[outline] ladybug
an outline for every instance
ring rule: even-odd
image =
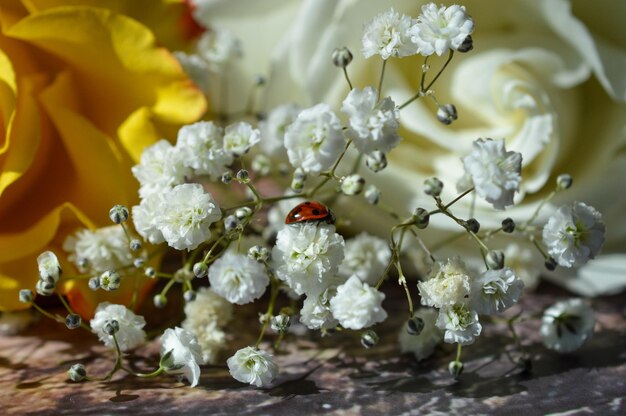
[[[307,201],[299,204],[289,212],[285,220],[285,224],[291,224],[305,222],[325,222],[329,224],[335,224],[335,217],[331,210],[328,207],[321,203],[316,201]]]

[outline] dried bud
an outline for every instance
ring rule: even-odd
[[[378,172],[386,168],[387,164],[387,160],[386,155],[382,151],[376,150],[367,155],[366,162],[367,167],[374,172]]]
[[[444,185],[442,181],[435,177],[431,177],[424,181],[424,192],[428,195],[435,197],[437,197],[441,194]]]
[[[448,366],[449,373],[455,378],[457,378],[462,372],[464,368],[464,366],[462,362],[458,361],[451,361]]]
[[[100,281],[99,277],[91,277],[88,281],[88,285],[91,290],[93,291],[97,291],[100,287]]]
[[[567,174],[562,174],[558,176],[556,181],[558,190],[564,190],[568,189],[572,186],[573,182],[573,179],[571,175]]]
[[[230,184],[232,182],[233,178],[232,173],[230,172],[225,172],[224,174],[223,172],[221,179],[222,183],[226,184]]]
[[[457,49],[459,52],[464,53],[471,51],[473,48],[473,40],[471,36],[472,35],[468,35]]]
[[[364,331],[361,335],[361,343],[364,347],[368,349],[371,348],[377,344],[379,340],[379,337],[376,332],[372,330]]]
[[[21,289],[19,292],[19,302],[29,304],[33,302],[34,298],[34,294],[32,290],[28,289]]]
[[[70,329],[75,329],[81,326],[82,320],[80,315],[74,314],[69,314],[66,316],[65,323],[67,328]]]
[[[242,183],[248,183],[250,180],[249,176],[249,172],[245,169],[242,169],[237,172],[237,180]]]
[[[486,263],[489,269],[496,270],[501,270],[504,266],[505,257],[503,252],[498,250],[490,250],[487,254],[486,259]]]
[[[133,261],[133,266],[138,269],[143,267],[145,264],[145,259],[143,258],[135,258]]]
[[[252,214],[252,209],[248,207],[241,207],[236,210],[235,213],[236,218],[240,220],[248,219]]]
[[[186,302],[190,302],[195,300],[196,298],[196,292],[192,290],[186,290],[183,295],[183,297]]]
[[[373,185],[370,185],[365,189],[364,196],[368,203],[372,205],[376,205],[379,201],[380,197],[380,191],[377,187]]]
[[[112,222],[116,224],[120,224],[128,220],[129,216],[129,212],[128,208],[122,205],[116,205],[111,208],[109,212],[109,216]]]
[[[74,382],[78,382],[82,381],[87,377],[87,373],[85,368],[83,364],[73,364],[68,371],[68,376],[70,380]]]
[[[238,218],[234,215],[228,215],[224,220],[224,226],[226,231],[229,232],[234,230],[239,226],[240,222]]]
[[[208,273],[208,266],[206,263],[202,262],[198,262],[193,265],[193,272],[195,276],[195,277],[200,278],[205,277]]]
[[[346,46],[341,48],[335,48],[331,54],[333,64],[338,67],[343,68],[347,67],[351,63],[353,56],[349,49]]]
[[[513,219],[509,218],[505,218],[502,222],[502,228],[503,232],[508,233],[512,233],[515,229],[515,223]]]
[[[415,221],[415,225],[420,229],[425,229],[429,224],[429,218],[430,214],[429,213],[426,209],[422,208],[416,208],[413,214],[413,217]]]
[[[53,294],[55,289],[55,284],[52,282],[47,281],[39,280],[36,285],[35,289],[38,294],[44,296],[49,296]]]
[[[552,271],[556,269],[557,265],[557,263],[555,259],[551,257],[549,257],[545,262],[544,264],[547,270]]]
[[[109,319],[111,320],[106,321],[103,327],[103,330],[106,334],[111,336],[115,334],[119,331],[119,325],[118,321],[114,319]]]
[[[164,295],[159,293],[153,297],[153,302],[154,306],[158,309],[160,309],[164,308],[167,304],[167,299]]]
[[[144,271],[145,276],[152,279],[156,277],[156,270],[152,267],[146,267]]]
[[[287,314],[280,314],[272,317],[270,323],[272,330],[278,333],[285,333],[289,327],[290,323],[290,318]]]
[[[471,218],[466,221],[466,228],[471,232],[476,233],[479,231],[480,227],[480,223],[474,218]]]
[[[453,121],[457,120],[458,116],[456,108],[453,104],[445,104],[439,106],[436,115],[438,121],[445,125],[450,125]]]
[[[413,316],[408,320],[407,329],[407,333],[411,335],[417,336],[420,335],[424,328],[425,324],[422,318],[421,318],[417,316]]]

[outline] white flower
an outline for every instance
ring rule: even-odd
[[[258,298],[265,292],[265,289],[269,283],[269,279],[264,266],[260,263],[251,259],[246,255],[236,253],[232,251],[228,251],[214,262],[209,269],[208,276],[212,289],[219,295],[223,297],[231,303],[242,304],[249,303]]]
[[[160,352],[162,364],[166,372],[172,374],[182,374],[190,383],[191,387],[195,387],[198,383],[200,375],[200,369],[199,365],[202,361],[202,355],[200,346],[195,336],[191,332],[179,327],[173,329],[169,328],[165,330],[160,340],[161,344]]]
[[[337,159],[344,149],[346,140],[343,134],[340,121],[327,104],[319,104],[300,112],[296,119],[287,129],[285,135],[285,145],[290,163],[295,167],[301,167],[306,173],[317,173],[330,168]]]
[[[132,264],[133,259],[133,255],[130,249],[128,240],[122,227],[116,225],[99,228],[94,230],[83,229],[78,231],[75,235],[71,235],[67,237],[63,244],[63,249],[71,254],[67,258],[73,262],[81,269],[81,262],[87,259],[88,269],[95,273],[99,273],[110,270],[115,270]]]
[[[513,205],[513,195],[519,188],[521,177],[521,169],[522,157],[520,153],[512,151],[506,151],[504,140],[479,139],[473,142],[473,149],[470,154],[462,158],[465,170],[471,177],[477,194],[493,205],[495,209],[501,210],[508,206]]]
[[[223,143],[222,130],[212,122],[198,122],[193,124],[182,127],[179,131],[177,137],[176,149],[179,156],[184,162],[185,166],[192,168],[194,175],[207,175],[213,180],[219,179],[233,161],[233,156],[224,150]]]
[[[224,133],[223,144],[225,150],[235,156],[241,156],[248,152],[250,148],[260,141],[260,132],[258,129],[254,129],[249,123],[243,122],[239,122],[227,126]]]
[[[493,314],[504,311],[517,302],[522,293],[523,287],[523,282],[515,274],[512,269],[507,267],[499,270],[488,270],[471,282],[472,309],[476,310],[479,314]]]
[[[412,40],[409,31],[413,24],[413,20],[409,16],[401,15],[393,9],[379,14],[371,20],[364,24],[362,40],[362,52],[366,58],[379,54],[385,60],[391,57],[402,57],[416,54],[417,50],[417,46]]]
[[[592,309],[581,299],[575,298],[564,301],[558,302],[545,310],[542,320],[542,324],[540,330],[543,342],[547,347],[556,351],[563,353],[571,352],[579,348],[586,340],[592,336],[594,330],[595,320]]]
[[[37,257],[38,268],[39,272],[40,279],[47,281],[53,280],[56,283],[59,279],[62,272],[57,256],[51,251],[45,251]]]
[[[270,385],[275,378],[278,372],[278,367],[274,361],[272,355],[262,350],[251,347],[246,347],[239,350],[231,357],[227,361],[230,374],[237,380],[241,382],[246,383],[260,387],[264,387]]]
[[[158,219],[162,212],[166,202],[164,200],[162,193],[156,193],[147,196],[141,199],[140,204],[132,207],[132,218],[134,226],[139,235],[152,244],[158,244],[164,242],[165,240],[159,226]]]
[[[186,317],[181,326],[195,335],[202,352],[202,363],[207,364],[216,364],[218,361],[218,354],[226,345],[226,335],[223,329],[231,319],[233,307],[230,303],[210,289],[205,287],[200,287],[196,293],[196,298],[192,301],[186,303],[184,309]]]
[[[304,301],[300,313],[300,322],[307,326],[310,329],[327,329],[336,327],[338,325],[338,321],[334,318],[330,309],[330,298],[336,293],[336,289],[334,290],[326,290],[321,295],[307,296]]]
[[[146,334],[142,329],[146,323],[144,318],[135,314],[123,305],[111,304],[108,302],[103,302],[98,305],[95,315],[90,322],[91,329],[107,347],[114,348],[114,343],[113,336],[105,333],[105,327],[109,321],[114,320],[118,323],[119,329],[115,334],[120,350],[125,351],[136,347],[143,343],[146,338]]]
[[[425,359],[432,354],[435,348],[443,339],[443,331],[435,325],[438,315],[437,311],[431,308],[420,308],[414,314],[414,316],[420,318],[424,324],[422,331],[417,335],[412,335],[407,332],[408,325],[406,322],[400,331],[399,338],[400,349],[402,353],[413,353],[415,357],[418,361]]]
[[[183,158],[175,151],[173,146],[167,140],[161,140],[143,150],[139,164],[132,167],[132,172],[140,184],[139,195],[143,198],[155,193],[159,193],[176,185],[183,183],[188,170],[183,162]]]
[[[417,17],[417,22],[410,30],[411,40],[417,45],[418,51],[421,55],[427,56],[435,53],[440,56],[449,49],[456,50],[473,31],[474,27],[474,23],[471,17],[467,15],[464,6],[454,5],[449,7],[441,6],[438,8],[435,3],[429,3],[422,6],[422,13]]]
[[[436,264],[431,276],[428,280],[422,282],[418,282],[418,288],[420,293],[422,305],[431,306],[438,308],[466,303],[469,299],[470,285],[470,277],[465,265],[461,259],[456,257],[448,260],[445,264],[440,262]]]
[[[341,110],[350,117],[348,135],[353,141],[357,149],[361,152],[367,154],[377,150],[387,153],[399,144],[400,138],[398,134],[399,122],[399,113],[394,102],[389,96],[378,102],[378,90],[368,86],[361,90],[356,88],[351,90],[342,104]]]
[[[381,277],[391,258],[391,250],[387,241],[364,232],[355,237],[345,241],[345,256],[344,260],[339,268],[339,274],[346,277],[346,278],[354,274],[361,280],[372,286],[376,284]]]
[[[385,298],[385,294],[363,282],[356,275],[352,275],[344,284],[337,287],[337,293],[330,301],[330,306],[332,314],[340,323],[343,327],[351,329],[362,329],[383,321],[387,318],[387,313],[382,307],[382,302]]]
[[[440,309],[436,324],[437,327],[445,330],[444,339],[445,343],[458,343],[462,345],[469,345],[473,343],[476,336],[480,335],[482,327],[479,322],[477,312],[468,308],[467,305],[452,305]]]
[[[209,193],[205,192],[202,186],[198,184],[183,184],[175,187],[164,196],[163,212],[156,219],[157,225],[168,245],[178,250],[191,250],[210,238],[211,234],[210,225],[221,218],[221,212],[217,204]]]
[[[277,277],[285,282],[299,295],[304,294],[311,296],[321,293],[334,283],[338,268],[344,257],[344,241],[342,236],[336,233],[334,225],[322,223],[300,223],[298,224],[284,226],[277,234],[276,244],[272,250],[272,256],[273,266]]]
[[[601,215],[596,209],[581,202],[575,202],[569,205],[562,206],[550,217],[543,230],[543,241],[546,245],[549,254],[563,267],[579,267],[597,255],[603,245],[605,237],[605,227]]]
[[[261,132],[261,140],[260,145],[263,150],[269,155],[275,156],[285,152],[284,140],[286,129],[297,117],[301,110],[299,106],[292,103],[279,106],[270,111],[265,120],[259,122],[259,128]]]
[[[197,52],[205,61],[209,63],[211,68],[217,70],[238,58],[242,55],[241,45],[239,40],[232,32],[219,28],[211,27],[210,30],[205,31],[199,40],[197,46]]]

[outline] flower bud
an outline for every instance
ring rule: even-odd
[[[363,189],[365,182],[364,178],[357,174],[353,174],[343,178],[341,185],[341,190],[343,194],[350,196],[359,194]]]
[[[486,259],[486,263],[489,269],[496,270],[501,270],[504,266],[505,257],[503,252],[499,250],[490,250],[487,254]]]
[[[152,267],[146,267],[144,271],[145,276],[152,279],[156,277],[156,270]]]
[[[129,217],[129,211],[127,207],[118,204],[112,207],[109,212],[109,216],[112,222],[116,224],[120,224],[127,221]]]
[[[415,225],[420,229],[425,229],[429,224],[429,218],[430,214],[429,213],[426,209],[422,208],[418,208],[414,210],[413,216],[415,223]]]
[[[97,291],[100,287],[100,282],[99,277],[91,277],[88,281],[88,287],[93,291]]]
[[[121,278],[119,274],[115,271],[105,271],[100,275],[99,279],[100,287],[107,291],[112,291],[117,290],[120,286],[121,282]]]
[[[557,265],[557,263],[555,259],[551,257],[549,257],[545,262],[544,264],[547,270],[552,271],[556,269]]]
[[[208,274],[208,266],[206,263],[202,262],[198,262],[193,265],[193,272],[196,278],[201,278]]]
[[[251,165],[252,170],[261,176],[266,176],[270,174],[272,165],[270,160],[267,156],[262,154],[257,154],[253,159]]]
[[[135,252],[141,249],[142,247],[142,242],[138,239],[134,238],[130,241],[129,246],[131,251]]]
[[[238,171],[236,175],[239,182],[244,183],[244,184],[250,182],[249,173],[246,169],[242,169]]]
[[[33,302],[34,298],[34,294],[32,290],[28,289],[21,289],[19,292],[19,302],[29,304]]]
[[[167,304],[167,299],[164,295],[159,293],[153,297],[153,302],[154,306],[158,309],[160,309],[164,308]]]
[[[453,121],[457,120],[458,116],[456,108],[453,104],[445,104],[439,106],[436,115],[438,121],[445,125],[450,125]]]
[[[372,330],[364,331],[361,335],[361,343],[364,347],[368,349],[373,347],[378,343],[379,339],[379,337],[376,332]]]
[[[515,223],[513,219],[509,218],[505,218],[502,222],[502,228],[503,232],[508,233],[512,233],[515,229]]]
[[[255,80],[254,78],[255,85],[260,86],[265,85],[266,83],[266,79],[262,74],[259,74],[255,75]]]
[[[260,262],[264,262],[268,260],[269,258],[269,250],[265,247],[257,245],[255,245],[248,250],[248,257],[249,257],[254,260]]]
[[[67,328],[70,329],[75,329],[81,326],[82,320],[80,315],[74,314],[69,314],[66,316],[65,323]]]
[[[421,318],[417,316],[413,316],[408,320],[407,327],[407,333],[411,335],[417,336],[420,335],[424,328],[425,324],[422,318]]]
[[[222,183],[226,184],[230,184],[232,182],[233,178],[232,173],[230,172],[224,172],[222,175],[221,179]]]
[[[87,373],[85,368],[83,364],[73,364],[68,371],[68,376],[71,381],[75,382],[79,382],[83,380],[87,377]]]
[[[79,258],[77,262],[79,269],[84,270],[88,267],[90,263],[88,258],[82,257],[80,258]]]
[[[270,323],[272,330],[278,333],[285,333],[289,327],[290,323],[290,318],[287,314],[280,314],[272,317]]]
[[[248,207],[241,207],[236,210],[235,213],[236,218],[240,220],[248,219],[251,215],[252,213],[252,209]]]
[[[234,215],[228,215],[224,220],[224,226],[226,231],[229,232],[234,230],[239,226],[240,222],[236,216]]]
[[[196,292],[192,290],[186,290],[183,295],[183,297],[186,302],[190,302],[196,299]]]
[[[473,48],[473,40],[471,36],[472,35],[468,35],[457,49],[459,52],[464,53],[471,51]]]
[[[374,172],[378,172],[386,168],[387,164],[387,160],[386,155],[382,151],[376,150],[367,155],[366,162],[367,167]]]
[[[49,296],[53,294],[55,289],[55,284],[52,282],[48,282],[41,280],[39,280],[36,285],[36,292],[40,295],[45,296]]]
[[[145,264],[145,259],[143,258],[135,258],[133,261],[133,266],[138,269],[143,267]]]
[[[480,227],[480,223],[474,218],[471,218],[466,221],[466,228],[471,232],[476,233],[479,231]]]
[[[567,174],[562,174],[557,177],[556,181],[558,190],[564,190],[568,189],[572,186],[573,182],[573,179],[571,175]]]
[[[424,181],[424,192],[428,195],[435,197],[438,197],[441,193],[444,185],[439,179],[435,177],[431,177]]]
[[[370,185],[365,189],[364,196],[365,198],[368,203],[372,205],[376,205],[379,201],[380,197],[380,190],[374,185]]]
[[[331,57],[334,65],[340,68],[344,68],[348,66],[351,62],[353,60],[353,56],[350,50],[346,46],[341,48],[335,48],[332,53]]]
[[[448,366],[449,373],[455,378],[457,378],[462,372],[464,368],[464,366],[462,362],[458,361],[451,361]]]
[[[114,319],[109,319],[111,320],[106,321],[103,327],[103,330],[106,334],[111,336],[115,334],[119,331],[119,323],[118,321]]]

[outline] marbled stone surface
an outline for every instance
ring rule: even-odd
[[[504,324],[485,324],[485,332],[475,344],[462,350],[465,370],[458,380],[451,379],[446,365],[454,356],[455,348],[449,345],[440,347],[431,359],[418,363],[410,356],[400,356],[397,344],[397,333],[401,319],[392,320],[376,328],[381,338],[380,344],[371,350],[363,350],[354,334],[342,333],[323,338],[316,335],[287,338],[283,351],[276,355],[282,371],[272,388],[260,389],[238,383],[229,376],[226,366],[204,367],[199,387],[193,389],[167,375],[152,379],[138,379],[119,372],[110,382],[73,383],[67,380],[66,371],[72,363],[84,363],[91,375],[103,375],[113,364],[113,353],[99,345],[95,337],[82,330],[70,331],[52,321],[41,319],[21,335],[0,337],[0,415],[133,414],[137,415],[222,414],[254,415],[365,414],[526,414],[626,414],[626,294],[592,300],[597,317],[596,334],[576,353],[561,355],[548,351],[541,345],[537,332],[539,324],[538,319],[528,319],[515,325],[533,362],[531,371],[524,371],[507,358],[503,351],[517,355]],[[229,329],[236,334],[224,357],[253,340],[258,332],[258,322],[252,309],[242,308],[236,311],[242,317]],[[539,315],[546,306],[567,294],[548,286],[540,286],[540,293],[526,296],[521,305],[525,314]],[[158,343],[154,341],[133,353],[132,365],[139,370],[151,370],[158,364]],[[385,307],[400,316],[406,304],[401,291],[386,299]]]

